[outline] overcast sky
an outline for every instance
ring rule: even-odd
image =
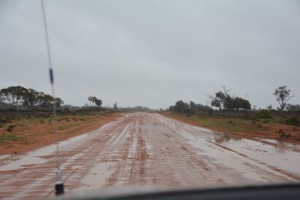
[[[229,0],[225,1],[175,0],[154,1],[138,0],[110,0],[104,1],[80,0],[45,0],[45,4],[55,79],[56,94],[64,100],[66,104],[83,105],[88,102],[87,97],[91,95],[102,99],[104,105],[112,106],[116,102],[122,107],[139,105],[154,108],[167,108],[178,100],[191,101],[204,104],[208,103],[208,95],[221,90],[223,85],[230,89],[234,95],[248,98],[252,105],[263,108],[270,104],[277,106],[273,92],[279,86],[287,85],[295,96],[289,103],[300,104],[300,91],[299,87],[300,71],[300,1],[286,0]],[[0,88],[17,85],[51,94],[48,74],[48,64],[41,6],[40,0],[0,0]]]

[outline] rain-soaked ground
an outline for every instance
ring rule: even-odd
[[[267,140],[258,138],[254,140],[232,138],[226,135],[205,129],[192,126],[164,117],[158,114],[142,113],[132,113],[124,116],[96,130],[60,143],[61,150],[60,157],[62,164],[62,170],[66,193],[99,189],[119,186],[144,185],[184,187],[196,187],[261,183],[288,182],[300,182],[300,146],[280,143],[274,140]],[[39,199],[53,196],[56,171],[55,144],[23,155],[0,155],[0,198],[23,199]]]

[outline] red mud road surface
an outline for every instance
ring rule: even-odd
[[[231,138],[223,134],[185,124],[162,116],[158,114],[140,113],[127,114],[113,122],[107,124],[96,130],[60,143],[61,151],[60,158],[62,162],[62,172],[66,193],[119,186],[144,185],[186,187],[197,187],[221,185],[281,182],[300,182],[300,145],[280,144],[273,140],[258,139],[254,140]],[[23,155],[0,155],[0,198],[15,199],[40,199],[44,197],[54,197],[55,171],[55,144]]]

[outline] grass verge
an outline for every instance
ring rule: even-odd
[[[0,135],[0,144],[3,143],[10,142],[19,141],[20,138],[16,135],[11,133],[7,133],[9,134]]]
[[[0,154],[11,154],[22,153],[59,141],[94,130],[107,123],[114,120],[119,117],[122,113],[106,113],[94,112],[94,113],[75,115],[68,115],[58,116],[56,123],[55,121],[56,132],[54,132],[53,125],[53,121],[50,116],[44,117],[26,117],[18,118],[11,120],[7,123],[0,126]]]
[[[232,136],[243,138],[250,138],[248,139],[258,138],[273,139],[281,141],[300,144],[300,127],[282,124],[278,122],[278,119],[267,120],[263,119],[259,120],[260,119],[252,120],[225,117],[203,116],[197,116],[195,115],[189,116],[182,114],[166,112],[164,113],[160,113],[164,116],[183,122],[193,125],[225,133]]]

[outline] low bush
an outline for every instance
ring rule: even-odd
[[[9,120],[5,117],[0,116],[0,124],[3,125],[9,122]]]
[[[9,125],[7,129],[8,132],[12,132],[13,130],[16,126],[17,125]]]
[[[286,124],[291,125],[298,126],[300,124],[299,121],[298,117],[297,116],[293,116],[287,119],[286,120]]]
[[[0,143],[3,143],[9,141],[17,141],[20,139],[14,134],[10,133],[8,134],[0,135]]]
[[[287,138],[291,137],[291,134],[287,133],[281,129],[278,131],[280,135],[280,138]]]
[[[268,110],[262,109],[264,110],[259,111],[256,115],[256,118],[265,119],[272,119],[273,118],[272,113]]]

